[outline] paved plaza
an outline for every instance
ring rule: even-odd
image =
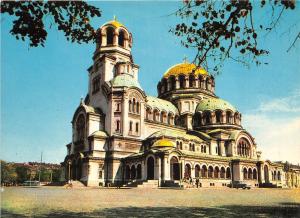
[[[262,189],[240,190],[225,188],[220,189],[216,188],[187,189],[183,190],[167,189],[97,189],[87,188],[67,189],[62,187],[20,188],[5,188],[1,195],[1,207],[2,217],[97,217],[204,217],[300,217],[300,190],[292,189]]]

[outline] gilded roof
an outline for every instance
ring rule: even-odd
[[[140,85],[138,81],[132,76],[128,74],[121,74],[119,75],[118,75],[109,82],[112,87],[136,87],[142,90],[143,90]]]
[[[108,136],[106,132],[102,131],[96,131],[92,133],[91,136],[103,137],[107,137]]]
[[[235,107],[234,107],[228,102],[222,99],[218,98],[207,98],[209,99],[205,99],[201,100],[199,104],[197,105],[196,112],[208,110],[212,111],[217,110],[230,110],[234,112],[236,112],[237,111]]]
[[[102,25],[102,26],[111,25],[117,28],[121,27],[125,27],[123,24],[116,20],[116,18],[114,18],[114,20],[109,21]]]
[[[151,96],[147,96],[147,105],[149,105],[152,109],[156,108],[160,110],[160,111],[165,110],[167,112],[172,112],[174,115],[179,113],[177,107],[170,102],[156,97]]]
[[[172,130],[164,129],[166,130],[161,130],[154,133],[150,136],[148,138],[160,137],[164,137],[179,138],[183,138],[188,140],[192,140],[202,142],[203,140],[196,136],[189,134],[188,134],[184,131],[180,131]]]
[[[165,72],[163,77],[166,78],[170,77],[171,76],[178,76],[181,74],[188,75],[192,73],[197,76],[198,75],[208,75],[208,72],[204,69],[200,67],[199,69],[195,64],[194,64],[186,62],[183,63],[182,63],[175,65],[171,67]]]
[[[164,139],[160,139],[155,142],[152,146],[153,147],[175,147],[175,145],[171,140],[163,138]]]

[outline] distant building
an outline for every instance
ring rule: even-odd
[[[107,184],[126,183],[130,181],[140,182],[154,180],[161,186],[174,184],[179,180],[199,177],[201,186],[226,186],[232,182],[240,180],[255,186],[281,186],[286,181],[283,164],[260,160],[261,153],[252,135],[241,126],[242,114],[228,102],[215,95],[215,84],[214,77],[205,70],[185,61],[169,68],[163,75],[157,86],[158,97],[146,95],[138,80],[139,66],[135,63],[131,53],[133,42],[132,35],[125,26],[114,19],[99,28],[100,37],[93,56],[93,64],[88,70],[88,94],[75,111],[72,121],[72,142],[67,145],[68,152],[63,164],[66,171],[66,179],[79,180],[89,186],[97,186],[101,184]],[[152,74],[144,69],[144,73]]]

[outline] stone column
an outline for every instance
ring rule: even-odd
[[[196,77],[194,83],[195,81],[195,88],[199,88],[199,81],[198,77]]]
[[[175,79],[176,87],[174,88],[179,89],[180,88],[180,84],[179,79],[177,76]]]
[[[171,180],[170,175],[170,164],[168,160],[168,157],[165,156],[163,159],[164,163],[164,170],[163,168],[164,172],[164,180]]]
[[[161,180],[161,159],[160,157],[156,157],[155,160],[155,167],[154,174],[155,172],[154,179]]]
[[[115,31],[113,38],[113,45],[116,46],[118,45],[118,38],[119,34],[116,32]]]
[[[122,130],[121,131],[123,136],[127,135],[128,133],[128,127],[129,123],[128,116],[128,97],[124,95],[123,99],[122,112],[122,118],[121,122],[122,126]]]
[[[184,88],[188,88],[189,86],[189,77],[187,76],[185,76],[184,81]]]

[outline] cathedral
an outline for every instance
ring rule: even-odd
[[[242,127],[242,116],[238,109],[215,94],[215,79],[206,70],[186,61],[176,64],[165,71],[157,85],[158,97],[150,96],[145,93],[138,80],[139,67],[134,61],[131,51],[133,44],[133,37],[131,32],[120,22],[115,19],[106,23],[99,28],[99,38],[93,56],[93,64],[88,69],[88,92],[75,111],[72,121],[72,142],[67,145],[67,155],[63,163],[66,180],[79,180],[87,186],[108,186],[134,184],[138,186],[175,186],[183,181],[198,178],[200,187],[213,186],[217,187],[228,186],[235,181],[242,181],[254,187],[281,186],[285,180],[284,168],[282,163],[261,160],[261,154],[253,136]]]

